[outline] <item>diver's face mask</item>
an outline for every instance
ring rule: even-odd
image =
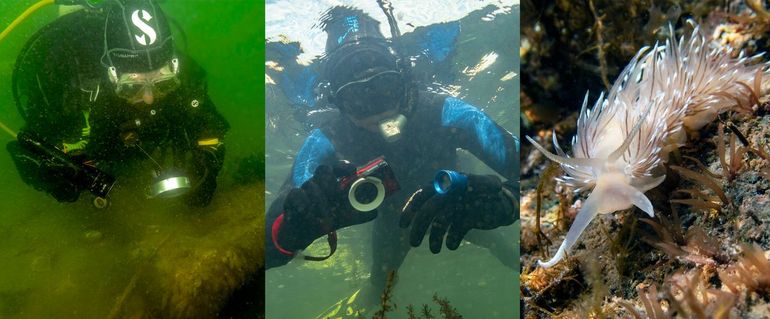
[[[180,84],[178,76],[178,59],[173,59],[170,63],[156,70],[143,73],[125,73],[118,75],[112,66],[110,70],[110,75],[116,86],[115,94],[133,104],[143,102],[147,104],[152,104],[155,99],[163,97],[177,88]]]
[[[364,79],[346,83],[336,90],[333,95],[343,113],[350,117],[356,125],[374,131],[378,131],[387,142],[394,142],[400,139],[402,131],[406,124],[406,117],[399,113],[401,104],[405,103],[406,85],[400,73],[392,70],[388,70],[373,75]]]

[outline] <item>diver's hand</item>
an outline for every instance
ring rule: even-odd
[[[47,160],[43,160],[40,165],[41,183],[34,187],[45,191],[54,197],[59,202],[74,202],[78,200],[80,193],[86,188],[75,181],[77,172],[71,167]]]
[[[291,189],[284,202],[284,220],[278,235],[278,241],[283,248],[293,251],[306,248],[316,239],[338,229],[371,221],[377,216],[376,210],[368,212],[359,212],[352,207],[347,198],[346,190],[341,189],[338,178],[354,174],[356,167],[346,162],[338,164],[335,168],[324,165],[319,166],[315,171],[314,176],[298,188]]]
[[[210,204],[217,187],[217,176],[222,167],[225,150],[224,144],[221,143],[215,146],[201,147],[193,151],[193,162],[197,177],[196,185],[189,196],[187,202],[190,206],[199,207],[204,207]]]
[[[450,194],[438,194],[432,184],[417,190],[409,199],[403,209],[399,224],[403,229],[411,225],[410,236],[410,244],[415,247],[420,245],[429,227],[431,228],[429,241],[430,249],[433,253],[439,253],[445,236],[447,248],[451,250],[457,249],[461,241],[470,229],[491,229],[512,224],[518,217],[518,206],[515,196],[516,192],[511,185],[503,185],[498,177],[491,175],[468,175],[469,186],[476,182],[494,186],[473,190],[471,185],[468,191]]]
[[[49,149],[59,152],[55,148],[42,143],[42,139],[34,133],[22,131],[18,133],[21,141],[12,141],[7,144],[7,149],[13,160],[23,181],[37,190],[43,191],[51,195],[59,202],[75,202],[83,190],[87,189],[89,185],[83,183],[81,176],[77,168],[72,166],[84,163],[86,159],[85,155],[71,156],[62,154],[62,157],[70,157],[67,161],[56,160],[51,154],[39,150]]]
[[[213,198],[215,191],[217,187],[216,175],[205,175],[199,182],[197,186],[188,197],[187,204],[194,207],[205,207],[209,205]]]

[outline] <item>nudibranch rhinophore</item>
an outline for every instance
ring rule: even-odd
[[[527,136],[529,141],[549,159],[560,164],[565,173],[558,180],[579,192],[591,190],[556,254],[548,262],[538,261],[540,267],[551,267],[561,260],[576,242],[582,232],[596,215],[610,213],[635,206],[654,217],[653,206],[644,193],[660,184],[665,178],[665,163],[669,152],[687,142],[685,130],[697,130],[715,119],[719,114],[729,110],[749,113],[758,102],[758,94],[763,92],[763,76],[767,71],[767,63],[757,63],[761,55],[732,57],[732,50],[710,42],[695,23],[690,22],[694,29],[690,36],[676,39],[670,26],[670,36],[663,45],[642,48],[625,68],[606,95],[602,93],[591,109],[587,108],[588,94],[584,99],[577,123],[577,132],[572,141],[572,156],[568,155],[561,149],[554,135],[553,143],[556,154],[551,153]]]

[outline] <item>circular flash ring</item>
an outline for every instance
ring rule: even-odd
[[[348,193],[348,198],[351,206],[355,209],[361,212],[367,212],[373,210],[377,208],[381,205],[384,200],[385,196],[385,188],[383,182],[378,178],[369,176],[362,178],[358,179],[352,184]],[[367,203],[362,203],[357,200],[355,196],[355,193],[358,187],[366,183],[370,183],[374,185],[377,190],[377,194],[375,198],[371,202]]]

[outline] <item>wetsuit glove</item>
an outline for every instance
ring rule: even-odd
[[[11,155],[23,181],[37,190],[43,191],[50,194],[59,202],[76,202],[80,194],[85,188],[76,179],[77,173],[72,167],[46,159],[21,147],[18,142],[12,141],[6,146]]]
[[[333,168],[324,164],[317,168],[312,178],[303,183],[300,188],[294,188],[288,193],[284,203],[284,221],[278,234],[277,240],[283,248],[292,251],[304,249],[317,239],[336,230],[349,226],[363,223],[373,220],[377,215],[377,211],[359,212],[352,207],[348,200],[347,191],[341,188],[338,178],[355,174],[356,167],[346,162],[340,162]]]
[[[403,229],[411,225],[409,243],[415,247],[419,246],[430,227],[429,245],[432,253],[439,253],[445,237],[447,247],[451,250],[457,249],[461,241],[470,229],[491,229],[512,224],[518,217],[518,204],[515,196],[516,192],[512,184],[503,184],[497,176],[489,175],[476,175],[466,174],[468,181],[468,188],[462,191],[443,194],[438,193],[432,184],[424,186],[413,193],[403,208],[399,224]]]
[[[224,144],[221,143],[215,146],[200,147],[193,151],[193,162],[197,177],[197,181],[188,198],[187,202],[190,206],[201,207],[207,206],[213,198],[217,185],[217,176],[222,167],[225,150]]]

